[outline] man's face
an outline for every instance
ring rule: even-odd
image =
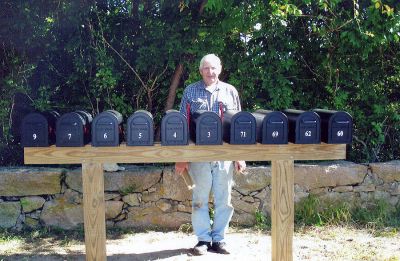
[[[219,74],[221,73],[221,68],[219,64],[211,61],[206,61],[203,63],[203,67],[200,69],[200,73],[202,77],[204,82],[205,82],[206,86],[210,86],[214,84],[218,81]]]

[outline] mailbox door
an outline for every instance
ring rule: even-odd
[[[83,130],[82,125],[77,122],[78,121],[73,121],[65,120],[60,123],[57,128],[57,137],[56,146],[83,146]]]
[[[255,122],[254,117],[250,117],[246,114],[237,113],[238,116],[233,119],[232,118],[233,124],[234,125],[230,127],[232,132],[233,129],[233,136],[232,133],[231,131],[231,135],[231,143],[234,144],[254,144],[255,142]]]
[[[161,129],[161,145],[188,145],[188,131],[187,122],[185,116],[176,111],[177,112],[170,112],[166,114],[162,120]]]
[[[351,143],[352,141],[352,119],[347,115],[343,113],[335,113],[337,114],[333,115],[330,121],[329,134],[328,143],[341,144]]]
[[[278,118],[279,117],[271,117],[266,121],[266,125],[265,130],[266,128],[265,134],[267,134],[263,136],[263,143],[266,144],[285,144],[288,142],[287,137],[287,125],[283,120]]]
[[[200,127],[200,133],[199,137],[200,139],[198,143],[203,144],[216,144],[218,141],[218,136],[217,132],[218,130],[218,126],[216,122],[207,122],[203,121],[199,127]]]
[[[165,139],[166,137],[166,142],[172,144],[179,144],[183,143],[184,139],[184,123],[174,118],[175,119],[170,119],[166,124],[166,128],[165,132],[166,134]]]
[[[116,123],[110,117],[102,116],[97,121],[94,127],[95,129],[95,146],[113,146],[119,143],[117,137],[118,133],[117,128],[115,125]]]
[[[219,119],[214,119],[216,118],[209,116],[207,116],[200,119],[196,126],[196,144],[221,144],[222,142],[221,124],[217,124]]]
[[[56,137],[56,147],[75,147],[84,146],[84,142],[83,123],[82,124],[83,119],[76,113],[67,113],[62,116],[57,122]]]
[[[297,123],[296,130],[297,130],[296,135],[296,143],[303,144],[316,144],[320,143],[321,140],[320,135],[320,123],[319,119],[317,115],[313,115],[316,113],[310,113],[306,112],[299,116]]]
[[[22,131],[21,139],[21,143],[23,147],[44,147],[49,146],[48,135],[48,126],[47,121],[42,115],[38,114],[30,114],[24,118],[21,129]]]
[[[140,116],[133,117],[132,121],[128,124],[130,124],[129,145],[152,145],[153,141],[152,137],[153,133],[151,123],[147,118]]]

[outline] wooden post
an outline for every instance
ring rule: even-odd
[[[104,176],[102,163],[97,163],[84,161],[82,164],[83,203],[84,217],[84,222],[86,254],[86,260],[88,261],[97,260],[102,261],[106,260],[106,237],[105,214],[104,185]]]
[[[221,145],[211,145],[197,146],[192,143],[184,146],[162,146],[158,143],[153,146],[127,146],[123,143],[118,147],[93,147],[89,145],[82,147],[38,147],[24,148],[24,157],[25,164],[82,164],[84,208],[84,218],[86,253],[86,260],[106,260],[106,254],[104,180],[102,163],[107,162],[114,163],[132,163],[195,162],[203,162],[217,160],[272,161],[272,211],[271,215],[272,223],[272,260],[293,260],[292,248],[294,225],[294,160],[321,160],[346,159],[346,144],[300,144],[274,145],[255,144],[245,145],[233,145],[225,143]]]
[[[293,242],[294,220],[294,160],[274,160],[271,162],[272,168],[272,180],[271,184],[272,196],[271,202],[272,202],[271,224],[272,246],[272,261],[293,261]]]

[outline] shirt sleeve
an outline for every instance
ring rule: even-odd
[[[183,93],[183,94],[180,105],[180,110],[179,108],[180,113],[184,114],[186,117],[186,104],[188,103],[188,99],[187,95],[188,91],[187,88],[186,88]]]
[[[241,104],[239,95],[237,93],[236,97],[237,109],[239,111],[241,111]]]
[[[236,88],[232,86],[233,87],[232,94],[236,109],[236,110],[241,111],[241,105],[240,98],[238,92]]]

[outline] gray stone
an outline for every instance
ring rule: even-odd
[[[271,184],[271,167],[248,167],[247,170],[248,174],[245,175],[241,174],[235,174],[234,177],[235,184],[234,188],[244,195],[248,195],[255,191],[259,191],[263,189]]]
[[[366,176],[364,180],[361,185],[380,185],[384,184],[384,182],[377,174],[373,173],[372,172],[369,168]]]
[[[250,203],[254,203],[255,201],[255,199],[253,197],[249,196],[245,196],[241,198],[242,201]]]
[[[239,211],[243,212],[250,213],[254,214],[259,207],[260,206],[260,202],[256,202],[252,203],[246,202],[242,200],[236,200],[232,202],[233,208],[234,206],[235,211]]]
[[[325,188],[317,188],[309,190],[309,194],[314,195],[320,195],[328,193],[329,189],[324,187]]]
[[[55,194],[61,192],[61,187],[60,183],[61,177],[64,171],[63,169],[53,168],[8,168],[0,167],[0,196],[29,196],[38,195]]]
[[[353,191],[353,186],[338,186],[332,189],[334,190],[332,191],[337,192],[349,192]]]
[[[25,219],[24,223],[25,225],[26,226],[30,228],[35,228],[39,227],[40,223],[39,225],[39,220],[33,218],[28,216],[26,216]]]
[[[175,173],[174,169],[171,167],[165,167],[163,171],[161,187],[159,192],[158,193],[160,198],[173,199],[171,200],[183,201],[191,199],[192,195],[192,191],[188,189],[186,184],[184,180],[180,175]]]
[[[0,227],[5,228],[9,228],[14,227],[17,223],[18,218],[21,212],[21,207],[20,202],[3,202],[1,203],[0,204]]]
[[[354,192],[371,192],[375,191],[375,185],[373,184],[368,184],[370,185],[366,185],[354,186],[353,188]]]
[[[177,210],[181,212],[191,213],[192,208],[190,207],[192,206],[187,206],[183,204],[178,204],[177,206]]]
[[[364,179],[367,173],[367,167],[363,165],[357,164],[350,162],[340,161],[342,162],[326,163],[322,163],[317,165],[313,165],[295,164],[294,171],[295,173],[294,182],[302,187],[309,189],[313,189],[327,187],[332,187],[354,185],[360,184]]]
[[[297,203],[301,201],[303,199],[309,196],[309,193],[301,191],[297,192],[295,192],[294,197],[294,202]]]
[[[113,219],[114,223],[115,222],[121,221],[126,219],[127,215],[128,214],[124,212],[123,211],[120,215]]]
[[[172,212],[166,213],[156,206],[142,208],[140,207],[135,207],[129,208],[129,212],[126,220],[116,223],[116,226],[121,227],[125,227],[142,228],[140,229],[149,228],[162,228],[177,229],[183,224],[191,222],[191,216],[189,213],[179,212]]]
[[[389,201],[389,200],[391,197],[390,193],[389,193],[385,191],[380,190],[376,190],[374,194],[374,199],[381,200]]]
[[[256,222],[256,220],[255,213],[249,213],[237,211],[235,211],[232,217],[231,222],[233,224],[241,226],[254,226]]]
[[[400,160],[395,160],[397,161],[393,161],[381,163],[371,163],[369,164],[372,172],[373,173],[377,175],[385,182],[389,182],[400,181]]]
[[[47,201],[44,205],[41,215],[40,220],[47,226],[59,227],[63,229],[75,229],[78,225],[83,224],[83,210],[82,205],[77,205],[69,202],[64,198],[59,198],[51,201]]]
[[[29,213],[25,214],[26,218],[28,216],[34,219],[38,219],[37,220],[39,219],[41,214],[41,210],[36,210],[36,211]]]
[[[81,204],[83,200],[83,196],[82,194],[68,188],[62,196],[63,197],[70,203],[79,204]]]
[[[125,170],[116,172],[108,172],[104,173],[104,188],[106,192],[114,192],[118,191],[121,193],[125,193],[142,192],[148,189],[153,186],[160,181],[162,169],[157,167],[145,167],[135,166],[127,166]],[[82,181],[81,168],[75,170],[66,172],[66,183],[68,187],[72,189],[77,191],[82,192]]]
[[[339,193],[337,192],[330,192],[319,196],[320,202],[321,207],[327,204],[334,203],[339,203],[346,202],[350,204],[354,202],[355,202],[356,197],[354,193],[350,192]]]
[[[397,206],[397,205],[399,201],[399,197],[395,196],[392,196],[389,200],[389,204],[391,204],[393,206]]]
[[[164,212],[168,212],[166,211],[171,210],[172,206],[170,203],[167,202],[169,201],[163,200],[161,201],[156,202],[156,206]]]
[[[400,195],[400,183],[398,182],[394,182],[390,184],[389,187],[388,193],[389,191],[391,195]]]
[[[234,188],[233,188],[231,193],[232,197],[239,197],[243,194],[241,194]]]
[[[142,194],[142,198],[141,198],[144,203],[145,201],[145,203],[158,201],[161,197],[160,193],[157,192],[161,190],[161,184],[157,184],[154,189],[155,190],[149,191],[144,191]]]
[[[304,189],[297,184],[295,184],[294,187],[294,201],[295,203],[301,201],[301,200],[309,195],[309,193],[304,191]]]
[[[139,206],[140,204],[140,193],[133,193],[122,197],[123,202],[124,202],[131,206]]]
[[[254,197],[259,199],[260,201],[260,208],[262,213],[266,215],[270,215],[271,211],[271,190],[268,186],[267,188],[262,190],[259,194],[255,195]]]
[[[117,201],[121,199],[121,195],[118,193],[106,193],[105,192],[104,197],[106,201],[109,200],[117,200]]]
[[[117,217],[117,216],[121,214],[124,203],[125,202],[119,201],[105,201],[105,214],[106,220],[113,219]]]
[[[359,195],[360,193],[360,198],[362,202],[368,202],[372,201],[374,197],[374,193],[370,192],[360,192]]]
[[[25,197],[20,199],[20,203],[22,207],[22,209],[24,213],[28,213],[38,209],[42,208],[44,203],[45,203],[45,199],[42,197],[37,196],[33,196],[31,197]]]

